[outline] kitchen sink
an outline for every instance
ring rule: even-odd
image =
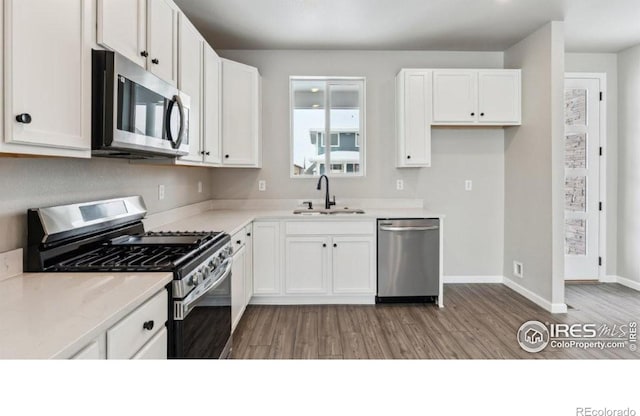
[[[346,207],[345,208],[327,209],[323,208],[305,209],[297,209],[293,211],[293,214],[300,215],[333,215],[356,214],[363,214],[366,212],[361,209],[353,209]]]

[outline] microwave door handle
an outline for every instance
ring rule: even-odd
[[[185,126],[185,116],[184,107],[181,99],[178,95],[174,95],[174,96],[170,102],[167,109],[165,125],[166,133],[168,139],[172,145],[173,148],[176,149],[180,147],[183,137]],[[175,104],[177,104],[178,109],[180,113],[180,123],[178,135],[177,139],[174,141],[171,130],[171,116]]]

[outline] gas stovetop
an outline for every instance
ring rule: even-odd
[[[52,271],[68,272],[99,271],[174,271],[181,266],[188,263],[204,251],[219,244],[215,244],[224,238],[224,234],[217,232],[148,232],[143,234],[120,236],[89,250],[78,253],[52,266]]]

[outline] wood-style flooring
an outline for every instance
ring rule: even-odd
[[[562,323],[590,323],[614,325],[626,325],[632,321],[640,321],[640,293],[617,284],[568,284],[565,289],[569,313],[552,315],[501,284],[445,285],[445,308],[440,309],[432,305],[409,304],[379,305],[248,306],[246,311],[234,334],[233,358],[244,359],[495,359],[628,358],[640,359],[640,351],[632,352],[628,349],[554,349],[549,346],[541,353],[528,353],[522,350],[516,340],[517,329],[527,320]]]

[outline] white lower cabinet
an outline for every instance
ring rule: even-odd
[[[253,294],[254,298],[258,295],[280,295],[280,266],[281,262],[280,255],[280,222],[264,222],[260,221],[253,223]]]
[[[320,236],[315,236],[311,237],[287,237],[285,244],[285,292],[288,294],[326,294],[328,290],[329,249],[329,238]]]
[[[244,245],[238,250],[234,252],[231,276],[231,288],[232,300],[231,304],[232,310],[232,329],[235,329],[240,320],[246,306],[246,299],[244,286],[245,278],[245,265],[246,249]]]
[[[97,338],[81,349],[81,350],[71,357],[71,359],[76,360],[89,360],[106,359],[106,339],[104,334],[103,334]]]
[[[143,359],[147,360],[152,359],[166,359],[167,357],[168,334],[167,329],[163,327],[160,331],[139,350],[131,359]]]
[[[245,229],[246,237],[245,273],[245,305],[249,304],[253,295],[253,225],[249,224]]]
[[[314,221],[255,222],[253,231],[254,287],[251,303],[260,304],[273,304],[374,303],[376,287],[376,271],[375,224],[374,220],[356,221],[335,221],[319,219]]]

